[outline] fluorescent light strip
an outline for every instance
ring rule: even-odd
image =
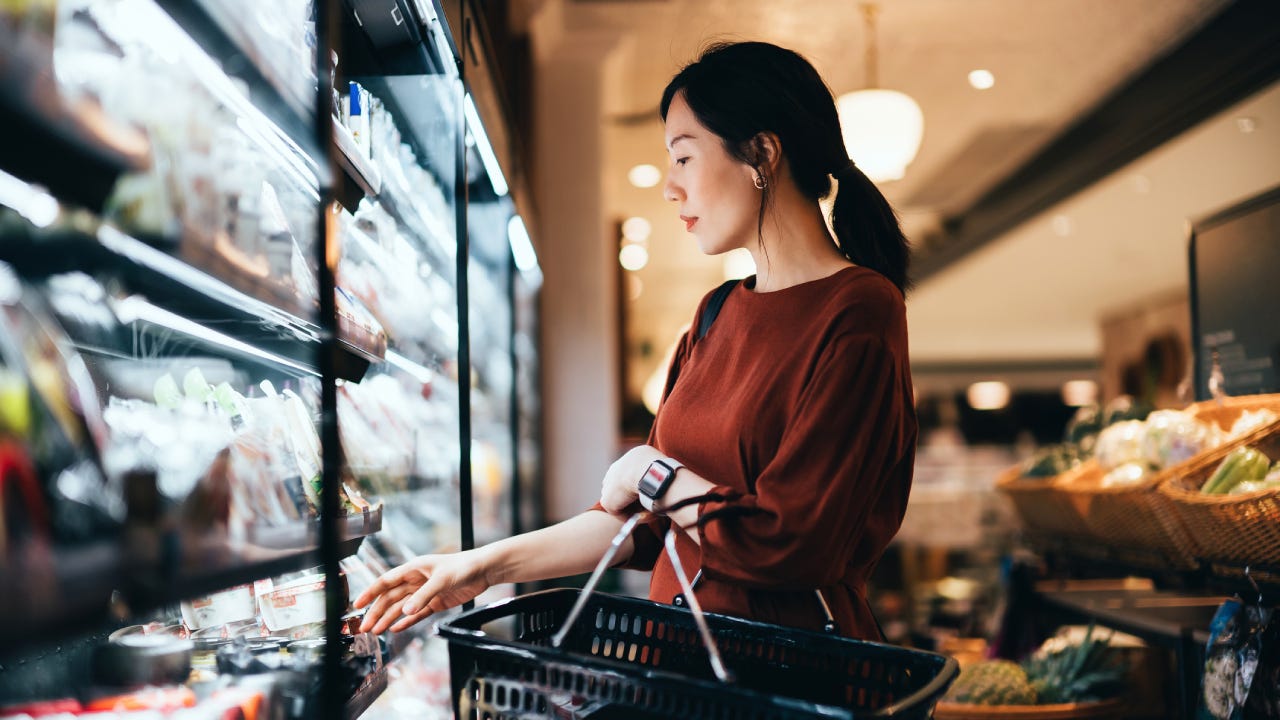
[[[154,305],[138,296],[130,296],[112,303],[113,309],[121,322],[126,324],[141,321],[164,327],[273,364],[289,368],[301,373],[318,376],[316,370],[278,355],[264,351],[252,345],[210,329],[186,318]]]
[[[465,95],[464,114],[469,128],[476,142],[476,147],[496,194],[500,197],[507,195],[509,191],[508,186],[490,142],[485,132],[471,94]]]
[[[508,227],[509,242],[516,266],[522,273],[538,269],[538,259],[525,225],[521,216],[515,215],[509,220]]]
[[[416,379],[424,384],[429,384],[434,380],[435,374],[431,370],[420,364],[411,360],[404,356],[392,350],[388,349],[385,354],[385,358],[386,362],[404,371]]]
[[[319,332],[304,321],[269,304],[241,292],[185,262],[141,242],[107,225],[99,227],[98,239],[104,247],[139,264],[173,279],[215,300],[245,311],[265,321],[286,326],[304,341],[315,342],[319,340]]]
[[[59,204],[55,198],[43,190],[7,173],[0,171],[0,203],[13,209],[38,228],[48,227],[57,219]]]

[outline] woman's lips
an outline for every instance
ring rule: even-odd
[[[697,217],[680,216],[680,219],[685,222],[686,226],[686,231],[691,231],[695,224],[697,223],[698,219]]]

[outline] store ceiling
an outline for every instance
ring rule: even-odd
[[[1225,0],[883,0],[878,22],[880,85],[911,94],[924,109],[925,141],[904,179],[882,185],[913,242],[923,244],[943,232],[943,221],[960,213],[1113,92],[1187,38],[1230,3]],[[1238,152],[1245,165],[1275,149],[1280,110],[1274,93],[1248,111],[1261,116],[1252,134],[1238,132],[1231,112],[1218,121],[1226,129],[1166,155],[1139,180],[1108,179],[1104,198],[1087,192],[1012,230],[959,261],[928,277],[908,300],[915,362],[1094,359],[1099,351],[1097,326],[1102,313],[1185,287],[1185,219],[1217,208],[1267,180],[1243,180],[1228,173],[1212,187],[1195,179],[1220,156]],[[851,0],[571,0],[563,5],[566,35],[616,33],[618,44],[606,88],[607,163],[603,171],[607,210],[619,219],[639,214],[653,222],[649,265],[636,274],[640,294],[629,304],[629,346],[664,348],[687,321],[698,299],[721,279],[721,263],[700,255],[657,188],[637,189],[625,182],[629,167],[644,162],[667,166],[656,102],[670,76],[712,40],[761,39],[797,49],[815,64],[836,94],[859,89],[864,82],[864,26],[858,3]],[[995,87],[981,92],[969,86],[966,74],[981,67],[995,73]],[[546,3],[530,0],[513,4],[514,15],[528,14]]]

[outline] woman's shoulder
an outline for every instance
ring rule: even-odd
[[[839,329],[849,332],[881,332],[901,326],[905,330],[905,302],[902,292],[883,274],[859,265],[841,273],[828,297],[826,312]]]

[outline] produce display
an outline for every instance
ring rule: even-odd
[[[1280,460],[1273,465],[1271,459],[1257,449],[1250,447],[1240,447],[1230,452],[1200,489],[1202,493],[1237,495],[1272,489],[1280,488]]]
[[[946,702],[979,705],[1038,705],[1090,702],[1114,698],[1123,693],[1126,668],[1110,646],[1108,637],[1099,637],[1091,625],[1080,643],[1064,643],[1051,639],[1030,657],[1020,663],[1003,660],[984,661],[964,668],[944,698]]]

